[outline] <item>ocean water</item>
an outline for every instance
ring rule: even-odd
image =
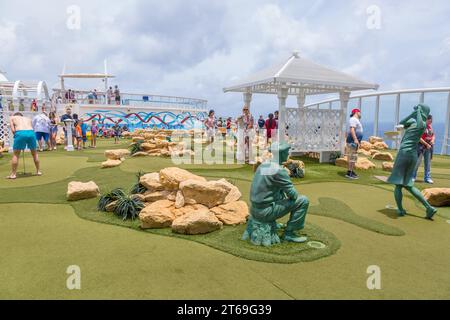
[[[441,154],[442,145],[444,141],[445,125],[444,123],[433,123],[433,128],[435,132],[436,138],[436,142],[434,150],[436,154]],[[394,131],[395,129],[394,123],[386,122],[379,122],[378,131],[377,136],[382,137],[384,136],[384,132],[389,131]],[[374,126],[374,122],[367,122],[361,121],[364,129],[364,140],[366,140],[373,135]],[[387,141],[387,143],[391,148],[393,143]]]

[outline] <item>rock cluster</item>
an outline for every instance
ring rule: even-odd
[[[368,159],[359,157],[356,164],[355,163],[355,168],[358,170],[366,170],[375,169],[376,167],[376,165]],[[348,163],[347,158],[338,158],[340,159],[336,159],[336,166],[342,167],[344,168],[348,168]]]
[[[163,156],[167,157],[176,156],[180,157],[193,155],[193,151],[187,148],[183,142],[169,141],[172,139],[176,140],[177,138],[185,136],[193,136],[197,133],[193,130],[188,131],[186,130],[137,130],[132,133],[127,133],[126,137],[132,139],[132,144],[140,143],[141,151],[131,155],[134,157],[159,156]]]
[[[242,195],[238,188],[224,179],[216,181],[208,181],[204,178],[193,174],[185,170],[175,167],[163,169],[159,172],[151,173],[141,176],[140,183],[148,190],[143,196],[145,207],[139,215],[142,228],[146,229],[171,227],[173,232],[192,235],[209,233],[221,229],[223,225],[237,225],[246,223],[249,212],[248,206],[244,201],[240,201]]]

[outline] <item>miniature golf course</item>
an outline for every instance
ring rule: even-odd
[[[141,231],[138,220],[123,221],[115,215],[96,211],[97,199],[70,202],[66,201],[67,184],[71,181],[96,181],[102,193],[118,187],[128,189],[135,183],[137,171],[154,172],[173,165],[169,157],[128,158],[119,168],[99,169],[106,149],[127,148],[128,142],[117,145],[107,140],[99,142],[99,147],[78,152],[45,152],[40,154],[43,177],[25,176],[13,181],[0,178],[0,253],[0,299],[308,299],[450,299],[450,208],[441,208],[433,223],[422,218],[425,214],[419,203],[407,196],[404,203],[409,215],[399,219],[394,208],[393,188],[374,177],[389,175],[380,169],[360,173],[360,181],[349,181],[344,178],[345,170],[335,166],[318,164],[315,160],[302,159],[306,165],[306,178],[294,181],[300,193],[309,197],[311,204],[304,233],[325,247],[319,248],[303,244],[283,244],[269,248],[256,247],[240,239],[246,226],[230,227],[207,235],[187,236],[173,234],[170,229]],[[253,175],[252,167],[243,165],[184,165],[183,168],[209,179],[225,178],[238,187],[247,202]],[[450,158],[436,156],[433,162],[434,187],[448,187],[450,183]],[[66,270],[71,264],[81,267],[82,290],[68,290],[66,286]],[[381,267],[382,290],[369,290],[366,285],[367,269],[371,264]],[[0,159],[0,176],[7,177],[10,167],[10,154]],[[31,174],[34,169],[30,154],[26,154],[26,171]],[[423,189],[430,186],[418,182],[418,188]],[[18,173],[24,170],[21,162]]]

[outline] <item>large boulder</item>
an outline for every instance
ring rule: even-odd
[[[126,149],[118,149],[116,150],[106,150],[104,154],[107,159],[116,160],[120,160],[124,158],[126,156],[130,155],[130,151]]]
[[[137,152],[133,154],[132,157],[146,157],[150,155],[146,152]]]
[[[374,154],[373,153],[372,158],[375,160],[389,161],[393,161],[394,158],[393,158],[392,154],[391,154],[387,152],[378,152]]]
[[[437,207],[441,207],[450,206],[450,188],[430,188],[422,191],[422,193],[427,201],[433,206]]]
[[[374,144],[381,142],[384,142],[384,139],[380,137],[375,136],[371,136],[370,138],[369,136],[369,143]]]
[[[195,204],[193,205],[187,205],[183,207],[179,208],[176,208],[172,209],[172,213],[174,214],[176,218],[189,214],[209,213],[210,212],[209,208],[203,205],[199,204]]]
[[[149,143],[142,143],[141,146],[142,150],[147,151],[153,150],[157,148],[156,145],[157,144]]]
[[[74,181],[68,184],[67,196],[67,200],[70,201],[76,201],[80,200],[93,198],[97,197],[100,193],[99,188],[96,183],[92,181],[86,183]]]
[[[103,169],[116,167],[121,165],[122,161],[120,160],[114,160],[108,159],[107,161],[103,162],[102,161],[101,168],[103,168]]]
[[[161,184],[163,185],[166,190],[178,190],[181,182],[188,180],[193,180],[206,182],[205,178],[195,175],[183,169],[175,167],[166,168],[161,170],[159,174]]]
[[[162,228],[170,227],[175,218],[175,216],[172,211],[174,204],[172,201],[165,200],[161,200],[146,206],[139,214],[139,218],[141,222],[141,228],[145,229]]]
[[[223,182],[213,181],[209,181],[187,180],[180,183],[180,190],[182,191],[186,204],[202,204],[210,208],[220,205],[225,203],[225,200],[231,190],[229,186]]]
[[[247,204],[243,201],[236,201],[238,202],[233,202],[218,206],[211,209],[211,210],[221,222],[225,225],[229,225],[233,226],[247,223],[247,218],[249,215],[249,209]]]
[[[147,190],[154,191],[160,191],[164,190],[164,186],[162,185],[160,181],[160,177],[159,173],[155,172],[156,173],[151,173],[143,175],[140,179],[140,184],[142,184]]]
[[[176,233],[190,235],[205,234],[219,230],[223,227],[223,223],[215,216],[215,214],[209,211],[197,211],[199,212],[189,213],[181,216],[175,219],[172,224],[172,231]]]
[[[364,156],[369,157],[372,155],[371,152],[360,148],[359,150],[358,148],[358,154],[360,154]]]

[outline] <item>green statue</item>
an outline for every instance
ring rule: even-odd
[[[406,212],[403,207],[402,202],[403,197],[402,190],[404,188],[410,192],[413,196],[423,204],[426,209],[426,218],[432,220],[434,215],[437,213],[437,210],[429,204],[418,189],[414,187],[414,179],[415,167],[418,160],[417,149],[420,140],[426,128],[426,119],[430,113],[430,109],[427,105],[419,104],[414,108],[414,112],[399,123],[405,127],[405,133],[401,143],[400,148],[395,161],[392,173],[388,180],[388,182],[395,185],[395,199],[397,204],[399,216],[405,216]]]
[[[286,162],[289,156],[290,145],[283,143],[274,143],[270,150],[274,156],[273,160],[260,165],[255,174],[252,184],[250,197],[251,203],[250,218],[242,240],[250,239],[253,244],[260,245],[269,246],[280,243],[280,239],[277,231],[285,226],[275,222],[290,213],[290,218],[285,228],[283,240],[288,242],[303,243],[307,241],[307,237],[297,235],[296,231],[303,229],[305,224],[305,220],[310,201],[304,196],[299,195],[292,182],[286,169],[282,167],[282,163]]]

